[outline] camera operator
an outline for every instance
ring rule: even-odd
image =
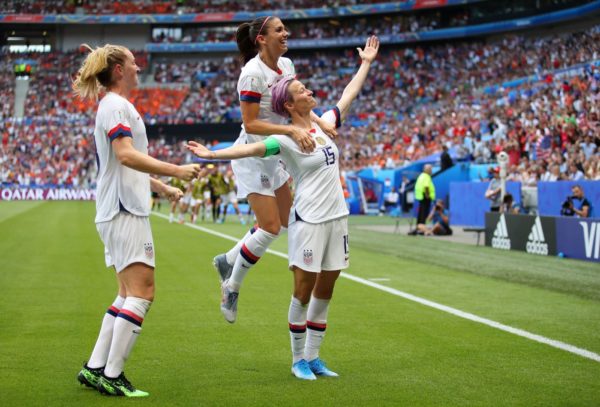
[[[590,216],[590,212],[591,206],[589,201],[585,198],[583,190],[580,185],[574,185],[572,188],[572,196],[567,197],[567,199],[563,202],[561,210],[561,215],[566,216],[577,216],[582,218],[586,218]]]
[[[417,230],[422,234],[427,236],[432,235],[444,236],[445,235],[452,235],[453,232],[449,225],[449,218],[447,212],[444,207],[444,203],[442,199],[438,199],[434,207],[428,216],[426,221],[431,222],[431,226],[426,226],[428,225],[422,223],[417,225]]]
[[[515,202],[513,197],[512,194],[508,193],[504,196],[502,204],[500,208],[500,213],[517,214],[521,213],[521,209],[519,205]]]

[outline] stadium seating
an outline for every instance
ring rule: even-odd
[[[511,158],[509,178],[532,186],[539,180],[574,179],[599,179],[598,140],[599,58],[596,44],[600,39],[600,26],[580,32],[546,37],[507,36],[496,42],[471,41],[417,46],[383,50],[348,118],[338,143],[343,154],[342,171],[354,171],[369,167],[376,170],[399,167],[439,152],[442,144],[447,144],[456,159],[478,162],[493,162],[497,153],[507,151]],[[140,76],[148,82],[134,94],[133,101],[147,124],[183,124],[235,122],[240,120],[236,90],[241,63],[233,56],[202,58],[190,55],[187,62],[174,61],[165,56],[149,58],[145,52],[135,52],[138,63],[146,69]],[[2,146],[2,183],[47,182],[45,177],[23,175],[24,167],[9,156],[17,149],[23,162],[33,151],[26,146],[30,139],[21,137],[26,128],[38,132],[53,131],[63,123],[76,123],[73,140],[61,140],[64,148],[80,148],[80,138],[87,139],[91,133],[95,104],[74,98],[69,87],[75,72],[67,72],[63,67],[78,67],[85,54],[76,51],[26,55],[40,67],[30,80],[23,118],[13,119],[14,79],[5,73],[0,81]],[[359,63],[354,50],[327,52],[290,52],[300,79],[313,91],[323,109],[333,105]],[[161,152],[184,160],[187,152],[179,145],[163,146],[155,152],[164,159]],[[0,69],[9,74],[15,56],[4,53]],[[92,149],[81,150],[92,156]],[[384,25],[383,30],[394,29]]]

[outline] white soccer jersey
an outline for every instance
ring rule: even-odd
[[[287,120],[273,112],[271,102],[271,90],[273,85],[284,76],[295,75],[295,69],[290,59],[281,57],[278,61],[278,70],[274,71],[262,62],[258,54],[243,67],[238,83],[238,92],[240,101],[260,104],[258,119],[276,124],[286,124]],[[237,179],[238,189],[238,198],[243,198],[252,193],[256,193],[267,196],[274,196],[274,191],[283,185],[290,176],[281,168],[277,157],[260,158],[250,157],[233,161],[232,167]],[[243,144],[257,142],[264,140],[264,136],[248,134],[242,124],[242,130],[235,144]]]
[[[314,128],[310,131],[316,142],[316,149],[310,153],[303,153],[298,146],[291,138],[281,135],[270,136],[279,142],[280,157],[285,162],[287,171],[291,174],[296,186],[294,202],[290,215],[290,223],[297,219],[310,223],[320,223],[346,216],[349,212],[344,198],[339,171],[339,152],[336,145],[321,129],[317,124],[313,123]],[[337,107],[323,114],[321,118],[340,127],[340,113]]]
[[[121,209],[137,216],[150,216],[150,182],[149,175],[127,167],[119,162],[112,147],[112,141],[119,137],[132,137],[134,149],[147,155],[148,143],[145,126],[139,114],[133,105],[126,99],[110,91],[100,102],[97,111],[94,134],[97,154],[98,173],[97,182],[96,208],[97,212],[95,222],[97,223],[109,221],[117,215]]]
[[[278,61],[278,71],[274,71],[263,62],[258,55],[246,63],[242,69],[238,83],[238,92],[240,101],[254,103],[259,103],[260,107],[258,118],[259,120],[277,124],[287,124],[287,119],[273,112],[271,102],[272,98],[271,91],[273,85],[284,76],[295,75],[295,70],[292,62],[289,58],[280,57]],[[264,136],[256,136],[248,134],[248,143],[251,143],[264,140]],[[245,132],[244,126],[242,125],[243,132]]]

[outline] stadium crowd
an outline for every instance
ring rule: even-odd
[[[539,39],[508,37],[497,43],[468,42],[398,49],[382,54],[356,104],[338,141],[343,155],[342,168],[347,171],[366,167],[395,168],[440,151],[445,144],[457,159],[478,162],[493,162],[497,153],[505,150],[511,158],[510,178],[534,185],[539,180],[578,179],[600,179],[600,172],[597,146],[600,142],[600,68],[590,65],[571,76],[561,76],[555,70],[598,60],[599,26],[577,34]],[[52,177],[38,175],[51,165],[59,182],[82,183],[86,176],[66,181],[74,168],[89,168],[87,154],[94,154],[83,141],[91,132],[93,105],[73,98],[70,88],[71,76],[59,67],[79,65],[73,62],[83,55],[76,51],[29,56],[39,61],[40,68],[30,82],[24,120],[8,119],[2,121],[2,182],[44,181]],[[169,85],[167,89],[147,88],[138,90],[134,97],[145,122],[181,124],[240,121],[236,89],[240,66],[238,59],[230,56],[223,59],[181,63],[154,60],[149,70],[157,83]],[[336,89],[342,89],[357,61],[350,51],[346,53],[326,53],[292,55],[300,78],[315,92],[321,106],[330,106],[339,98]],[[40,161],[29,155],[40,153],[22,141],[40,143],[30,137],[48,132],[55,133],[61,122],[67,123],[70,136],[49,144],[41,143],[38,148],[64,148],[63,160]],[[187,158],[182,145],[169,145],[162,142],[153,154],[168,161]],[[524,83],[517,87],[501,87],[502,82],[537,74],[542,80]],[[7,75],[3,75],[0,99],[8,101],[15,96]],[[3,118],[12,115],[11,103],[3,103]],[[4,62],[1,69],[9,70],[8,63]]]
[[[292,9],[319,8],[323,7],[323,3],[315,0],[238,0],[234,2],[223,0],[187,0],[167,1],[129,0],[116,2],[104,0],[43,0],[6,0],[0,6],[0,13],[6,14],[149,14],[198,13],[213,13],[269,10]],[[356,0],[336,0],[335,6],[349,6],[363,3]],[[383,3],[387,0],[372,0],[371,3]]]
[[[466,25],[468,21],[468,15],[462,10],[451,10],[443,13],[439,11],[420,15],[406,14],[387,15],[380,18],[366,18],[332,19],[325,21],[304,20],[300,21],[291,20],[285,23],[292,39],[314,39],[363,36],[365,32],[376,35],[398,35]],[[208,27],[204,26],[184,29],[180,38],[170,37],[166,31],[160,31],[152,38],[153,42],[162,43],[169,43],[180,42],[184,43],[201,42],[235,42],[236,26],[230,26]],[[384,25],[380,20],[384,19]]]

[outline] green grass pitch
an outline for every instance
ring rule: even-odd
[[[93,222],[95,204],[82,202],[0,202],[0,406],[120,405],[124,402],[150,406],[510,406],[600,406],[600,363],[586,358],[452,315],[344,278],[339,279],[330,310],[327,335],[320,355],[341,377],[304,383],[291,376],[287,312],[293,282],[285,259],[267,253],[246,279],[240,297],[238,321],[231,326],[224,321],[218,308],[220,297],[217,276],[210,263],[213,256],[228,249],[232,242],[155,216],[151,217],[157,256],[156,299],[144,323],[142,333],[125,369],[132,383],[151,394],[149,398],[135,401],[103,396],[78,384],[76,374],[92,350],[104,311],[117,294],[114,273],[103,265],[103,249]],[[351,267],[350,274],[448,306],[600,354],[600,267],[596,264],[566,259],[550,258],[441,241],[362,230],[364,224],[394,222],[386,218],[350,218]],[[224,225],[201,224],[206,227],[238,238],[247,230],[232,219]],[[276,241],[272,249],[286,253],[286,238]]]

